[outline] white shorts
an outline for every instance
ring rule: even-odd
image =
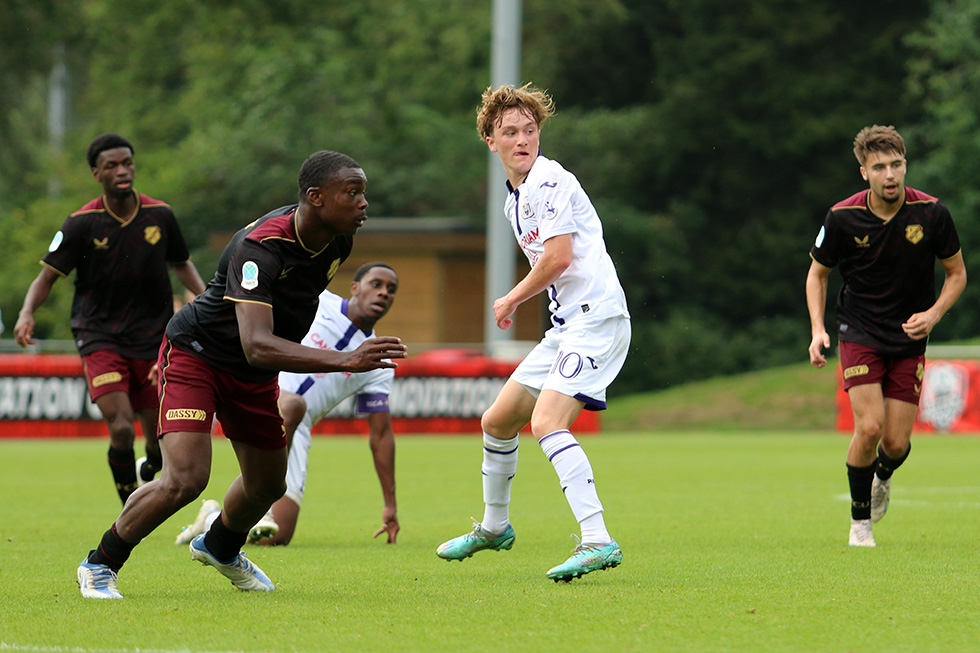
[[[584,401],[586,410],[604,410],[606,406],[606,390],[616,378],[626,359],[631,338],[631,323],[628,317],[619,316],[595,321],[578,320],[566,326],[552,328],[519,365],[510,378],[528,388],[535,397],[545,388]]]

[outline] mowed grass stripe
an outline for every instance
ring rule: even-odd
[[[125,601],[83,601],[74,580],[75,567],[119,512],[100,440],[0,441],[5,471],[0,478],[0,650],[161,651],[353,651],[614,650],[715,651],[980,650],[978,534],[980,439],[958,436],[916,436],[912,457],[895,476],[892,509],[875,530],[877,550],[849,550],[844,455],[848,438],[831,432],[696,432],[608,434],[580,437],[592,461],[609,528],[624,549],[623,565],[567,584],[547,581],[544,572],[570,554],[577,527],[561,494],[555,473],[532,438],[523,436],[511,510],[517,538],[513,551],[481,553],[461,563],[440,561],[433,552],[441,541],[466,532],[483,511],[480,480],[481,445],[478,436],[415,436],[398,438],[399,543],[393,547],[371,537],[381,521],[380,491],[365,438],[317,438],[312,449],[310,477],[297,535],[290,547],[247,550],[278,586],[271,595],[240,593],[213,570],[192,562],[186,549],[172,544],[180,526],[192,520],[200,503],[189,505],[140,544],[119,577]],[[216,439],[212,482],[204,497],[219,499],[238,470],[227,441]]]

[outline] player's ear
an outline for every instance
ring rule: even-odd
[[[497,150],[494,138],[492,136],[484,137],[490,151],[496,153]]]
[[[868,179],[868,175],[866,170],[862,165],[859,169],[862,177],[866,182]]]
[[[359,293],[359,282],[354,280],[351,284],[351,295],[353,296]]]
[[[314,186],[307,189],[306,194],[306,199],[309,204],[318,207],[322,205],[323,201],[323,193],[321,188]]]

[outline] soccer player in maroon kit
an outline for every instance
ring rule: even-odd
[[[69,216],[56,234],[42,262],[43,268],[28,290],[14,330],[15,340],[22,346],[33,344],[34,312],[44,303],[55,281],[75,271],[75,290],[71,313],[71,329],[84,366],[89,392],[108,425],[110,440],[108,460],[120,499],[124,503],[140,481],[150,481],[163,464],[156,435],[158,396],[149,376],[167,324],[173,313],[173,297],[168,264],[182,284],[196,295],[204,292],[204,284],[189,256],[189,252],[170,205],[136,192],[133,186],[135,167],[131,142],[116,133],[104,133],[92,141],[86,156],[94,178],[103,186],[103,194]],[[146,457],[137,468],[133,446],[135,438],[134,413],[138,415],[146,438]]]
[[[307,158],[299,173],[299,204],[273,210],[236,233],[219,260],[218,268],[205,293],[183,307],[170,321],[159,354],[160,417],[159,434],[165,465],[159,479],[137,489],[99,544],[78,567],[77,576],[83,598],[122,599],[116,585],[117,573],[138,543],[173,514],[199,496],[208,484],[212,451],[211,424],[217,416],[235,452],[242,472],[226,493],[222,512],[207,531],[190,542],[191,558],[215,568],[241,590],[273,591],[270,579],[240,551],[249,531],[284,492],[288,450],[278,402],[278,372],[360,372],[397,366],[390,359],[405,357],[405,348],[397,337],[370,338],[348,353],[300,345],[316,314],[319,296],[351,251],[354,234],[366,218],[365,173],[352,158],[336,152],[320,151]]]
[[[918,406],[928,335],[964,291],[967,275],[956,229],[948,209],[937,199],[905,185],[906,163],[904,140],[894,128],[875,125],[861,130],[853,141],[861,175],[870,188],[832,206],[810,252],[812,260],[805,286],[812,333],[808,356],[815,367],[827,365],[822,350],[831,346],[824,320],[828,280],[831,269],[838,265],[843,281],[836,305],[841,368],[854,417],[854,431],[846,457],[851,499],[850,546],[875,547],[871,524],[883,518],[888,506],[892,473],[907,459]],[[934,270],[937,258],[945,271],[945,282],[936,298]]]

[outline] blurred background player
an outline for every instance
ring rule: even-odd
[[[827,364],[822,351],[831,345],[824,323],[828,278],[832,267],[839,266],[843,282],[835,305],[843,381],[854,415],[854,432],[848,448],[846,462],[851,498],[850,546],[876,547],[871,524],[883,518],[888,506],[892,473],[908,458],[923,378],[927,340],[931,331],[956,301],[966,286],[966,271],[957,232],[948,209],[936,198],[905,186],[906,152],[904,141],[895,128],[876,125],[862,129],[855,138],[853,150],[868,188],[832,206],[810,252],[812,260],[806,282],[806,295],[811,324],[810,363],[819,368]],[[935,289],[935,263],[938,258],[947,276],[937,300]]]
[[[275,545],[287,545],[293,537],[305,490],[312,427],[347,397],[355,396],[357,414],[365,414],[370,428],[369,442],[383,497],[382,526],[373,537],[386,533],[388,543],[395,543],[399,529],[395,488],[395,445],[388,404],[394,378],[393,369],[379,369],[362,373],[336,373],[302,374],[283,372],[279,375],[280,395],[279,402],[290,447],[286,480],[286,493],[250,531],[248,542]],[[349,351],[355,349],[366,339],[375,337],[374,326],[390,309],[398,288],[398,277],[390,266],[381,261],[362,265],[354,274],[350,299],[344,299],[328,291],[321,292],[316,319],[302,344],[326,350]],[[207,529],[220,510],[220,504],[212,499],[204,501],[195,521],[178,534],[175,543],[182,546]]]
[[[353,236],[367,219],[366,174],[354,160],[339,152],[321,151],[308,156],[298,175],[299,204],[277,208],[238,231],[223,251],[216,272],[205,293],[183,307],[168,324],[159,355],[160,417],[158,430],[165,465],[159,478],[136,489],[100,542],[77,567],[77,577],[83,598],[121,599],[116,577],[136,546],[159,525],[201,494],[208,484],[211,469],[213,420],[217,417],[236,454],[241,472],[226,492],[223,509],[208,531],[190,541],[191,559],[214,568],[241,591],[273,591],[273,582],[241,552],[249,531],[284,493],[288,451],[278,401],[278,372],[285,369],[299,373],[367,371],[397,366],[391,359],[404,358],[406,349],[396,337],[367,339],[353,352],[318,350],[300,344],[315,317],[319,296],[353,248]]]
[[[510,292],[493,303],[497,327],[508,329],[518,305],[546,290],[553,325],[510,377],[482,418],[484,454],[482,470],[485,507],[483,522],[475,523],[472,532],[441,544],[436,554],[447,560],[463,560],[478,551],[510,549],[516,536],[509,520],[510,491],[518,460],[518,432],[530,422],[532,433],[558,474],[562,491],[581,529],[579,544],[567,560],[546,573],[551,580],[568,582],[589,572],[619,566],[623,556],[619,546],[606,529],[591,464],[570,429],[581,409],[604,410],[606,391],[625,363],[631,336],[630,316],[614,265],[605,248],[599,216],[575,176],[539,153],[541,126],[554,112],[553,100],[546,93],[528,84],[518,89],[508,85],[484,92],[477,120],[478,130],[492,152],[497,153],[505,170],[509,192],[504,213],[532,269]]]
[[[96,181],[103,186],[103,194],[69,216],[55,235],[42,262],[43,268],[28,290],[14,330],[15,340],[23,347],[33,344],[34,312],[46,301],[54,282],[76,270],[75,289],[71,312],[71,329],[84,366],[89,393],[104,417],[110,436],[108,460],[119,497],[124,504],[139,482],[150,481],[163,465],[156,435],[158,396],[150,375],[167,323],[173,314],[173,293],[168,268],[194,296],[204,292],[204,284],[193,263],[174,214],[169,205],[137,192],[133,187],[135,172],[133,145],[119,134],[105,133],[92,140],[86,158]],[[134,452],[135,429],[134,412],[139,418],[145,438],[146,456],[137,463]]]

